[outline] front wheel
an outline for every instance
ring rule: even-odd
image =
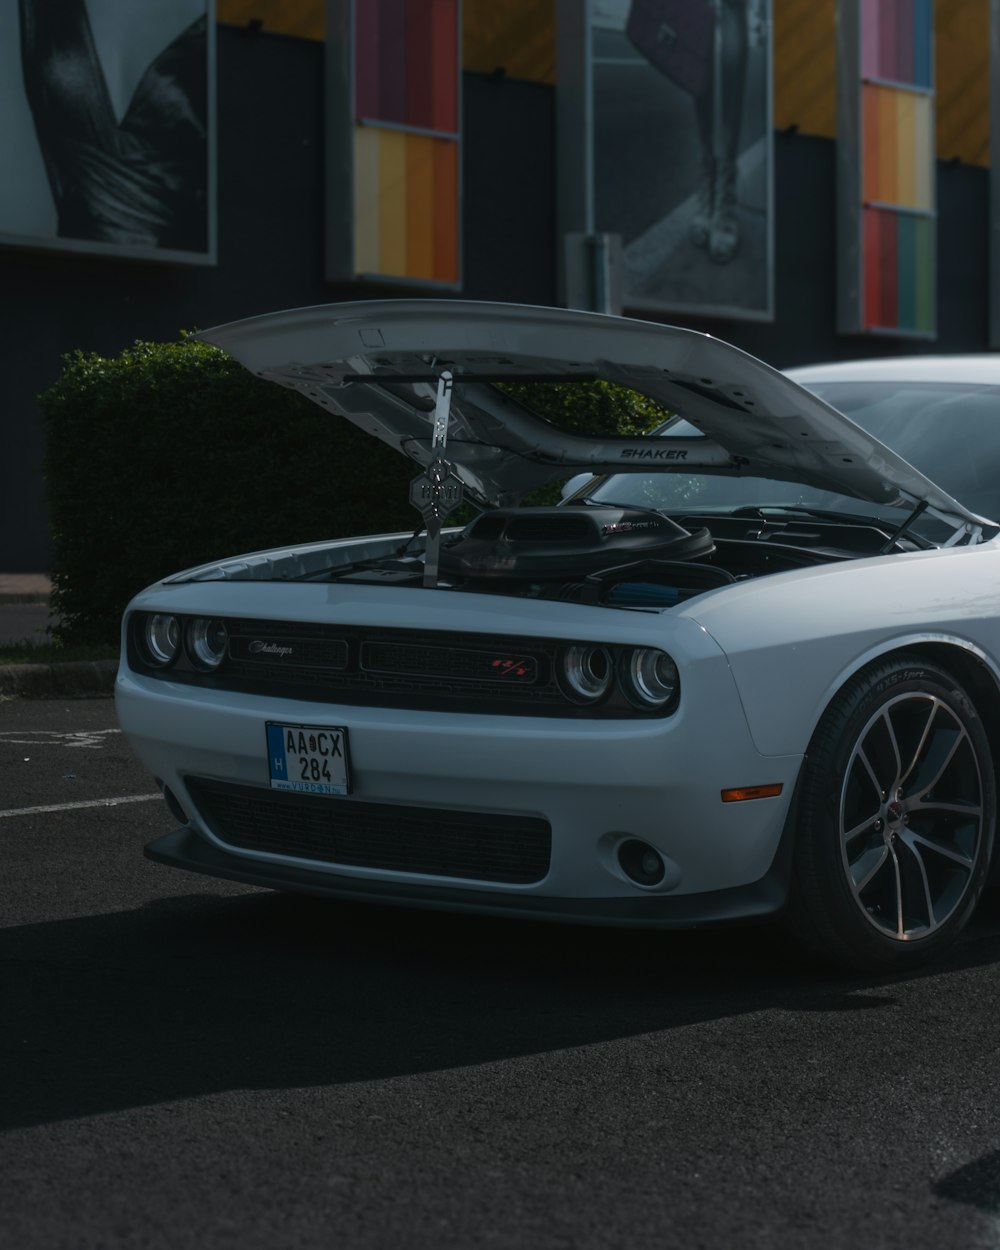
[[[802,781],[789,919],[794,934],[814,952],[839,965],[870,973],[903,971],[937,956],[952,943],[967,921],[983,889],[992,852],[995,820],[995,779],[989,743],[981,719],[964,689],[944,670],[913,655],[878,662],[850,680],[829,705],[811,741]]]

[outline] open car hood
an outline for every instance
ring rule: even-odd
[[[582,472],[673,471],[756,476],[795,481],[880,504],[921,501],[955,521],[989,526],[849,418],[763,362],[707,334],[661,324],[585,312],[494,303],[420,299],[370,301],[305,308],[259,316],[204,331],[196,336],[226,351],[255,374],[295,390],[385,442],[424,468],[434,459],[435,400],[439,376],[447,369],[454,379],[445,454],[467,495],[485,506],[507,506],[538,486]],[[703,433],[695,438],[580,436],[558,428],[497,388],[495,382],[596,380],[627,386],[682,414]]]

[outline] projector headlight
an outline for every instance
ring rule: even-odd
[[[661,709],[676,701],[679,691],[679,675],[676,665],[669,655],[655,648],[637,648],[625,653],[623,657],[620,676],[623,690],[627,698],[637,707],[648,710]]]
[[[157,613],[144,615],[139,622],[138,639],[145,661],[155,667],[166,667],[173,663],[179,651],[181,638],[181,630],[179,620],[174,615]]]
[[[607,649],[600,646],[575,645],[564,648],[561,658],[560,682],[567,697],[578,703],[595,703],[607,695],[613,680],[613,662]]]
[[[228,645],[228,632],[225,624],[222,620],[198,617],[189,624],[187,635],[187,651],[192,663],[201,670],[209,671],[218,668],[226,656]]]

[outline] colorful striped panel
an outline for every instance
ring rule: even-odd
[[[355,127],[355,266],[358,273],[450,283],[458,281],[458,142],[372,127]]]
[[[932,39],[932,0],[862,0],[861,27],[862,53],[862,75],[866,78],[877,78],[930,89],[932,77],[931,53]]]
[[[933,131],[933,97],[866,82],[863,87],[862,109],[863,146],[862,195],[865,201],[892,204],[931,212],[934,202],[933,173],[934,136]]]
[[[355,104],[356,118],[448,133],[458,132],[458,0],[357,0],[355,7]]]
[[[864,279],[863,317],[865,329],[891,329],[930,333],[934,330],[933,253],[934,222],[932,218],[880,209],[864,208],[862,231]]]

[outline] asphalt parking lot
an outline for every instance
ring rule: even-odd
[[[0,702],[0,1242],[15,1247],[565,1247],[1000,1247],[1000,992],[1000,904],[993,898],[945,963],[908,980],[875,983],[822,976],[798,960],[771,929],[679,935],[576,929],[330,904],[188,876],[144,860],[142,843],[172,827],[168,812],[117,730],[111,699]]]

